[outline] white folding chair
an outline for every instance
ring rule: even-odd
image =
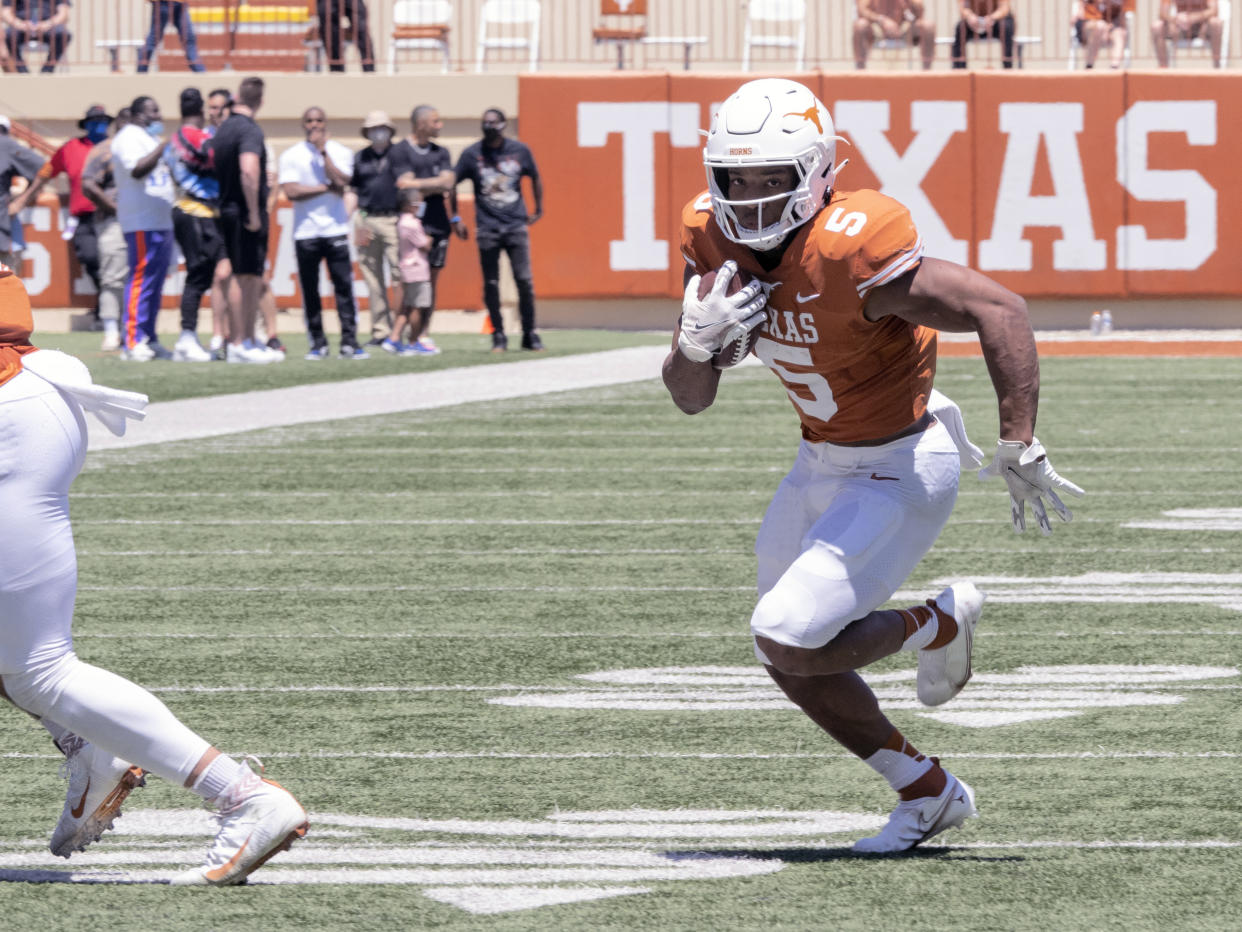
[[[771,47],[795,50],[795,70],[802,70],[804,63],[806,15],[805,0],[750,0],[744,27],[742,71],[750,71],[752,47]],[[783,32],[756,32],[756,24],[767,24],[780,23]]]
[[[390,43],[388,62],[388,74],[396,73],[397,52],[405,50],[439,50],[442,56],[442,73],[449,72],[451,63],[448,37],[453,10],[449,0],[396,0],[393,9],[393,31]]]
[[[1213,64],[1223,68],[1227,66],[1231,25],[1231,0],[1218,0],[1218,15],[1222,22],[1222,35],[1220,61]],[[1201,34],[1191,39],[1179,38],[1170,42],[1170,64],[1175,63],[1177,49],[1187,49],[1208,50],[1210,56],[1210,43],[1206,36]]]
[[[529,50],[529,71],[536,71],[539,58],[541,4],[536,0],[486,0],[480,9],[480,13],[476,60],[476,72],[485,71],[488,49],[514,49],[525,48]],[[493,34],[492,27],[498,27],[503,31],[499,34]],[[515,29],[524,29],[525,35],[514,34]]]

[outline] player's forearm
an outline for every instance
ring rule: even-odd
[[[1024,300],[1013,294],[1013,300],[990,307],[987,313],[979,315],[978,336],[990,377],[998,398],[1000,437],[1007,440],[1019,440],[1030,444],[1034,433],[1039,397],[1039,361],[1035,342]]]
[[[673,348],[663,363],[662,372],[663,381],[675,405],[685,414],[696,414],[706,409],[714,402],[720,378],[720,372],[709,362],[693,362],[677,349]]]

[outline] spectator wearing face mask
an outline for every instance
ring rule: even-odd
[[[369,113],[362,126],[362,134],[371,144],[356,154],[350,184],[357,197],[357,211],[354,224],[355,244],[358,250],[358,260],[368,292],[371,315],[371,346],[381,346],[392,334],[392,304],[388,291],[389,284],[399,285],[398,183],[409,184],[414,181],[414,167],[401,147],[391,145],[396,129],[386,112],[377,110]]]
[[[158,103],[151,97],[139,96],[131,104],[131,122],[116,135],[111,144],[112,170],[117,183],[117,215],[127,243],[129,271],[122,308],[122,358],[136,362],[172,358],[172,352],[159,344],[155,330],[164,282],[173,252],[174,240],[172,214],[175,192],[172,176],[162,157],[165,149],[164,126]]]
[[[82,193],[96,206],[92,219],[98,248],[100,287],[99,308],[104,334],[101,348],[106,352],[120,349],[119,321],[128,273],[127,245],[116,214],[116,183],[111,164],[111,137],[99,141],[88,153],[81,174]],[[130,107],[119,110],[111,127],[114,135],[130,122]]]
[[[47,183],[63,173],[68,178],[70,218],[66,235],[71,234],[73,247],[79,263],[94,285],[97,295],[100,291],[100,264],[94,218],[95,204],[83,194],[81,182],[83,168],[89,153],[95,145],[106,138],[113,119],[102,105],[97,104],[90,107],[78,124],[83,134],[64,143],[39,170],[33,182],[13,200],[11,211],[17,212],[36,201],[38,194]],[[100,320],[98,303],[92,312],[96,321]]]

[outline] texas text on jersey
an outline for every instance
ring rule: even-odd
[[[799,414],[804,438],[812,442],[855,443],[889,436],[906,429],[924,415],[935,372],[936,332],[891,316],[872,322],[862,314],[870,291],[911,271],[922,261],[923,245],[909,212],[900,203],[871,189],[852,192],[834,191],[818,214],[791,234],[777,267],[766,271],[750,248],[728,240],[715,219],[710,195],[705,191],[683,209],[682,251],[687,262],[698,274],[721,266],[727,259],[771,286],[765,322],[754,352],[781,380]]]

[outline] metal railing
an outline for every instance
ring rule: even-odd
[[[618,17],[602,17],[600,0],[541,0],[535,69],[557,71],[627,69],[737,71],[743,58],[743,43],[750,4],[747,0],[646,0],[645,37],[667,41],[596,41],[594,30],[621,22]],[[316,2],[264,0],[187,0],[203,62],[209,70],[314,70],[325,66]],[[516,6],[529,0],[446,0],[450,13],[443,42],[392,51],[397,0],[338,0],[339,6],[364,6],[377,71],[407,73],[480,70],[514,72],[529,70],[532,62],[528,27],[519,23],[485,25],[484,13],[491,2]],[[132,72],[151,25],[153,3],[134,0],[78,0],[71,9],[69,27],[73,35],[61,69],[73,73]],[[1038,39],[1023,48],[1026,68],[1065,69],[1070,47],[1069,0],[1012,0],[1019,35]],[[851,24],[856,0],[805,0],[805,68],[846,69],[853,68]],[[1132,67],[1153,67],[1151,28],[1160,0],[1137,0]],[[957,19],[958,0],[925,0],[938,37],[951,36]],[[168,28],[152,70],[185,70],[187,65],[174,29]],[[753,70],[790,70],[793,60],[789,49],[756,48],[751,56]],[[910,56],[875,50],[868,66],[878,70],[911,68]],[[346,28],[343,58],[348,71],[360,70],[359,39]],[[999,53],[970,48],[970,67],[999,67]],[[480,62],[480,36],[507,40],[510,48],[488,48],[485,64]],[[1206,54],[1179,55],[1179,67],[1209,67]],[[1230,24],[1232,48],[1242,48],[1242,23],[1236,15]],[[947,48],[937,49],[935,70],[949,69]],[[32,71],[37,71],[45,53],[32,48],[27,56]]]

